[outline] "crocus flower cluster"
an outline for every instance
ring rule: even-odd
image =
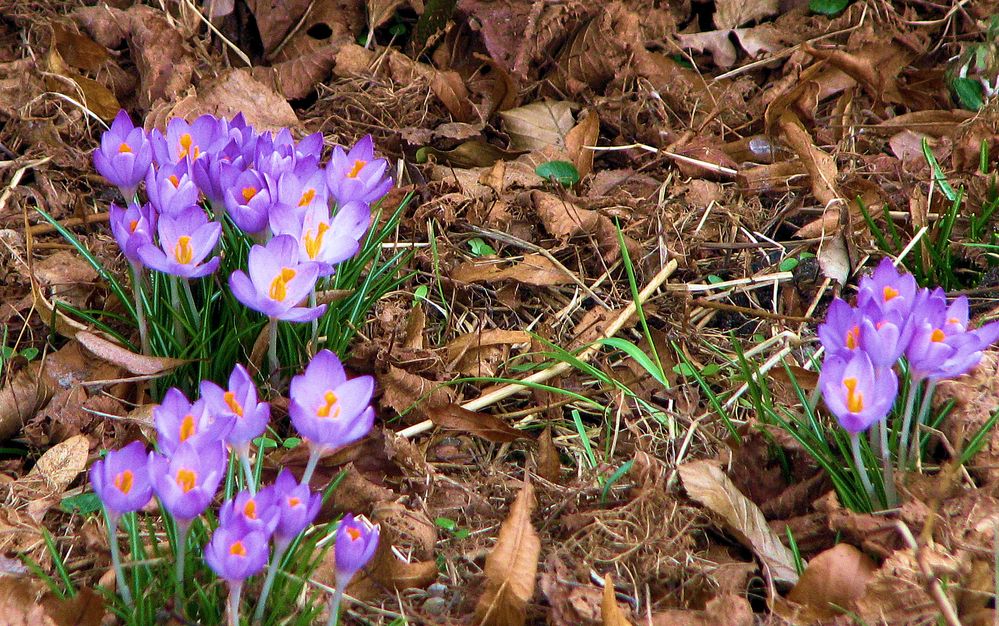
[[[935,387],[938,381],[959,376],[973,369],[981,360],[983,351],[999,339],[999,321],[970,329],[967,296],[948,302],[943,289],[919,288],[912,274],[898,271],[890,259],[884,259],[871,275],[861,278],[855,307],[838,298],[830,305],[825,322],[818,327],[818,334],[826,353],[819,379],[819,387],[827,406],[850,436],[854,460],[860,479],[873,502],[876,492],[867,474],[858,434],[871,428],[871,444],[881,452],[884,506],[895,504],[894,480],[886,419],[895,405],[900,386],[896,367],[908,375],[907,393],[897,426],[900,434],[896,456],[898,470],[907,469],[909,459],[917,456],[919,436],[912,437],[912,451],[908,441],[928,416]],[[923,389],[922,399],[917,411],[917,398]]]
[[[207,565],[230,586],[230,619],[238,612],[242,585],[248,578],[262,572],[270,559],[271,566],[257,608],[261,615],[284,552],[318,515],[322,497],[309,488],[309,480],[320,455],[362,439],[373,426],[372,392],[374,383],[370,375],[348,379],[337,356],[324,349],[313,358],[303,374],[294,378],[291,389],[292,422],[312,450],[307,471],[300,482],[285,467],[273,483],[259,489],[250,462],[252,441],[263,434],[269,422],[270,405],[260,400],[254,382],[243,365],[237,365],[228,379],[228,389],[206,380],[201,384],[201,397],[191,402],[179,389],[171,388],[153,411],[157,449],[149,454],[140,442],[135,441],[94,464],[90,472],[92,485],[108,514],[115,568],[123,598],[131,605],[130,591],[122,576],[114,534],[122,515],[142,509],[154,495],[177,529],[177,596],[183,593],[183,566],[189,529],[216,500],[218,489],[226,475],[230,450],[242,460],[244,490],[221,504],[217,514],[218,524],[203,552]],[[337,538],[337,579],[345,583],[369,560],[377,542],[377,529],[347,516],[339,526],[346,539]]]
[[[872,274],[861,279],[856,307],[836,298],[830,307],[825,322],[818,327],[818,334],[827,354],[820,374],[820,386],[827,404],[847,431],[854,433],[863,431],[886,416],[894,404],[898,389],[898,378],[893,368],[900,358],[905,358],[912,381],[916,383],[957,377],[969,371],[980,362],[983,350],[999,339],[999,321],[974,329],[970,328],[967,296],[961,296],[949,304],[942,289],[918,288],[913,275],[896,270],[890,259],[884,259]]]
[[[372,139],[366,136],[351,148],[334,147],[327,165],[320,163],[323,141],[319,132],[296,141],[287,128],[275,133],[256,131],[239,113],[232,120],[204,115],[191,122],[176,117],[169,121],[165,131],[136,128],[125,111],[120,112],[94,152],[94,165],[100,174],[120,189],[127,206],[110,206],[111,231],[133,269],[137,293],[141,285],[141,274],[146,268],[190,281],[215,273],[225,252],[223,225],[226,221],[256,243],[249,255],[248,268],[232,270],[228,282],[237,300],[275,321],[313,321],[324,313],[325,305],[300,306],[314,292],[318,279],[332,274],[337,264],[355,255],[372,216],[370,207],[381,200],[392,187],[387,161],[375,157]],[[145,340],[145,322],[140,318],[140,332]],[[137,193],[144,184],[145,203]],[[136,294],[136,307],[141,309],[141,298]]]

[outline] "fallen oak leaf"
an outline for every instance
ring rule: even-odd
[[[534,594],[540,549],[540,540],[531,523],[531,513],[536,505],[533,484],[525,482],[500,529],[496,544],[486,559],[484,570],[487,585],[475,609],[475,623],[479,626],[523,626],[526,621],[527,604]]]
[[[522,261],[502,269],[495,260],[476,259],[462,263],[452,270],[450,276],[455,282],[470,283],[480,283],[493,282],[507,279],[524,284],[536,286],[557,286],[574,282],[571,276],[557,267],[551,261],[541,254],[530,254],[524,256]]]
[[[510,150],[539,150],[549,146],[565,148],[567,136],[575,126],[569,102],[546,100],[499,112],[504,130],[510,136]]]
[[[121,367],[130,373],[142,376],[154,376],[164,374],[191,361],[167,357],[160,357],[137,354],[120,345],[87,330],[76,332],[75,338],[83,347],[97,357],[110,363]]]
[[[55,391],[55,386],[42,372],[42,362],[38,360],[16,373],[4,387],[0,388],[0,443],[15,435],[30,418],[51,398]]]
[[[864,595],[868,583],[873,577],[877,567],[872,559],[850,544],[840,543],[812,558],[798,582],[788,595],[788,599],[803,606],[808,612],[808,621],[832,618],[842,613],[844,609],[854,609],[854,603]]]
[[[495,443],[507,443],[528,437],[525,432],[512,427],[500,418],[487,414],[466,409],[456,404],[452,403],[447,405],[433,407],[427,410],[426,414],[435,425],[443,429],[469,433]]]
[[[746,547],[754,552],[761,561],[769,568],[772,578],[777,581],[795,583],[798,579],[794,558],[791,552],[772,531],[758,506],[743,495],[723,471],[711,461],[696,461],[678,466],[678,471],[684,487],[690,497],[720,517],[727,530]]]

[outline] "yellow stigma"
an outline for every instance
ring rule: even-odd
[[[246,502],[244,509],[244,516],[248,519],[257,519],[256,510],[256,505],[255,500],[251,499]]]
[[[329,225],[321,222],[318,227],[316,236],[314,238],[311,230],[304,235],[304,243],[307,254],[310,259],[315,259],[317,256],[321,248],[325,232],[329,229]]]
[[[899,295],[899,291],[895,289],[890,286],[885,286],[883,289],[883,298],[886,303]]]
[[[282,302],[287,296],[287,283],[295,277],[296,271],[290,268],[284,267],[278,275],[271,282],[269,293],[270,298],[276,301]]]
[[[242,542],[243,541],[236,541],[230,546],[229,553],[236,556],[245,557],[246,555],[246,550]]]
[[[858,413],[863,410],[863,394],[856,391],[857,379],[852,377],[843,379],[843,384],[847,391],[847,408],[852,413]]]
[[[361,532],[357,528],[351,527],[347,527],[346,531],[352,541],[355,541],[361,538]]]
[[[257,188],[251,187],[246,187],[242,189],[242,196],[245,202],[249,202],[258,192]]]
[[[127,143],[123,142],[119,145],[118,149],[118,153],[133,153],[133,151]]]
[[[848,349],[852,350],[856,349],[858,345],[859,331],[859,326],[855,326],[849,330],[846,335],[845,344]]]
[[[233,413],[240,417],[244,416],[244,410],[241,404],[236,400],[235,396],[230,390],[224,393],[224,401]]]
[[[356,178],[367,162],[362,160],[355,160],[354,164],[351,170],[346,174],[347,178]]]
[[[929,339],[933,342],[941,342],[945,340],[946,336],[942,329],[934,329]]]
[[[193,143],[193,139],[189,133],[183,133],[179,139],[178,161],[189,155]]]
[[[298,204],[299,207],[304,207],[311,203],[314,199],[316,195],[315,189],[311,188],[303,193]]]
[[[184,235],[179,237],[176,245],[174,251],[175,258],[178,263],[186,265],[192,261],[193,257],[193,249],[191,245],[191,236]]]
[[[197,475],[195,471],[190,469],[183,468],[177,471],[175,481],[184,493],[188,493],[195,488],[197,480]]]
[[[113,483],[118,490],[124,494],[128,494],[132,489],[134,482],[134,473],[130,470],[124,470],[124,471],[115,476]]]
[[[193,415],[187,414],[181,422],[179,437],[181,442],[185,441],[196,434],[197,432],[196,422]]]
[[[316,413],[318,417],[326,418],[328,417],[337,418],[340,414],[340,408],[338,399],[334,392],[330,390],[327,390],[324,395],[325,404],[318,409]]]

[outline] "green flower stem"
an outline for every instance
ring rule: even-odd
[[[171,303],[174,309],[173,316],[174,333],[176,338],[181,345],[187,345],[187,336],[180,318],[182,311],[182,307],[178,282],[183,279],[176,277],[170,277]]]
[[[932,400],[938,381],[934,380],[929,380],[924,391],[920,406],[919,415],[914,428],[913,438],[909,452],[909,458],[917,463],[921,463],[920,436],[920,427],[926,424],[931,408]]]
[[[183,591],[184,587],[183,585],[185,570],[185,566],[187,542],[190,528],[190,522],[184,522],[176,521],[176,534],[177,538],[175,571],[176,601],[178,608],[183,607],[183,600],[184,596]]]
[[[880,437],[880,453],[882,461],[882,480],[884,485],[885,501],[885,508],[893,508],[897,503],[897,494],[895,489],[890,449],[888,445],[888,426],[886,420],[881,420],[874,426],[878,429]]]
[[[860,445],[860,439],[857,433],[850,433],[851,444],[854,460],[858,474],[860,478],[864,488],[867,493],[871,503],[873,505],[875,501],[875,491],[868,475],[867,470],[862,457]]]
[[[324,447],[312,445],[310,455],[304,473],[300,483],[308,485],[321,457],[325,451]]]
[[[909,387],[903,411],[903,418],[899,441],[897,467],[899,471],[904,471],[907,467],[907,451],[913,416],[915,399],[921,382],[920,380],[910,380]]]
[[[319,351],[317,345],[318,337],[318,319],[314,319],[311,323],[312,334],[310,344],[312,355]],[[317,299],[315,287],[310,292],[308,298],[308,306],[311,308],[315,308]]]
[[[148,328],[143,301],[143,291],[142,270],[138,265],[132,264],[131,269],[133,292],[138,328],[140,336],[140,344],[143,355],[151,355],[150,347],[148,337]]]
[[[277,352],[278,332],[278,319],[273,317],[269,319],[269,334],[268,357],[270,372],[272,378],[277,376],[279,368],[279,364]]]
[[[253,623],[258,624],[262,623],[267,599],[271,591],[277,575],[280,569],[281,562],[291,542],[275,542],[274,551],[270,561],[267,575],[263,585],[253,617]]]
[[[326,626],[338,626],[339,622],[339,617],[340,607],[343,596],[343,591],[342,586],[338,583],[336,588],[332,596],[330,604],[330,615]]]
[[[248,447],[246,447],[237,451],[237,455],[244,474],[244,478],[246,482],[246,487],[252,496],[256,496],[256,485],[254,473],[251,464],[249,456]]]
[[[185,294],[196,326],[200,331],[202,323],[200,314],[196,306],[190,282],[188,279],[182,279]]]
[[[125,579],[120,556],[120,551],[117,538],[117,533],[119,516],[110,514],[104,506],[104,512],[108,523],[109,543],[113,568],[116,575],[118,590],[123,600],[128,608],[133,608],[133,600],[130,589]]]
[[[239,616],[240,600],[242,588],[242,582],[235,582],[230,584],[230,590],[228,606],[228,622],[229,626],[239,626]]]

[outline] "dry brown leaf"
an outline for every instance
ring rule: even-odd
[[[626,618],[617,603],[615,595],[615,590],[611,574],[607,573],[604,578],[604,588],[601,608],[602,626],[632,626],[630,621]]]
[[[807,618],[799,615],[801,619],[813,620],[831,618],[842,613],[843,609],[851,610],[855,601],[864,595],[867,585],[877,567],[870,558],[849,544],[841,543],[812,558],[800,579],[788,595],[788,599],[811,611]]]
[[[254,19],[264,50],[264,54],[270,54],[282,41],[293,27],[303,16],[311,3],[307,0],[284,0],[277,2],[270,0],[247,0],[247,6],[253,14]]]
[[[187,360],[164,357],[149,356],[135,353],[122,346],[89,331],[78,331],[75,336],[76,340],[87,350],[95,356],[107,362],[120,367],[134,374],[142,376],[154,376],[168,373],[172,370],[188,362]]]
[[[596,109],[588,109],[581,114],[582,120],[566,135],[566,150],[577,170],[581,178],[585,178],[592,170],[594,151],[586,147],[596,146],[599,137],[600,125],[599,116]]]
[[[108,50],[86,35],[76,32],[63,24],[52,22],[53,42],[58,52],[67,64],[80,70],[89,71],[97,71],[108,59]]]
[[[494,261],[476,259],[462,263],[451,271],[450,277],[457,282],[472,283],[489,282],[508,279],[525,284],[537,286],[556,286],[574,282],[567,273],[554,265],[551,261],[541,254],[525,255],[522,262],[503,268]]]
[[[245,69],[233,69],[222,74],[205,86],[201,86],[200,94],[180,101],[168,111],[162,122],[169,116],[179,116],[191,119],[205,113],[209,113],[219,117],[231,118],[242,112],[247,122],[259,130],[278,130],[282,128],[296,128],[300,126],[297,117],[285,98],[269,86],[255,79],[250,71]]]
[[[566,137],[575,125],[569,102],[546,100],[500,112],[504,130],[510,136],[510,150],[539,150],[549,146],[554,146],[561,149],[566,148]]]
[[[491,166],[500,161],[508,160],[516,158],[524,153],[520,151],[505,151],[480,139],[475,140],[467,141],[448,151],[441,151],[429,146],[420,149],[418,156],[427,157],[432,157],[439,162],[460,168],[483,167]]]
[[[540,541],[531,523],[531,513],[536,505],[533,484],[525,482],[500,529],[496,544],[486,559],[484,570],[486,587],[476,606],[475,623],[479,626],[521,626],[525,625],[527,604],[534,595],[540,548]]]
[[[365,4],[367,5],[369,31],[373,31],[390,20],[400,6],[404,4],[406,0],[366,0]]]
[[[774,580],[793,583],[798,580],[792,553],[772,531],[758,506],[743,495],[719,467],[710,461],[697,461],[681,465],[678,469],[684,487],[691,498],[700,503],[719,516],[728,531],[734,535],[743,545],[753,551],[768,568]]]
[[[408,409],[419,400],[428,411],[432,408],[449,404],[454,401],[454,393],[453,389],[407,371],[390,364],[388,371],[378,377],[379,382],[384,389],[384,393],[381,399],[381,403],[394,409],[398,412]]]
[[[136,4],[130,7],[124,14],[127,26],[129,48],[140,77],[141,87],[138,94],[140,106],[147,109],[158,99],[170,100],[190,86],[196,63],[193,56],[182,38],[163,12],[148,6]]]
[[[742,596],[729,593],[722,593],[709,601],[703,611],[671,610],[656,614],[652,616],[651,626],[753,626],[756,622],[753,610],[746,598]]]
[[[101,83],[79,74],[68,66],[54,45],[46,56],[49,72],[64,77],[64,81],[52,76],[45,76],[45,82],[49,89],[81,101],[86,107],[105,120],[112,120],[121,108],[117,99],[111,91]]]
[[[0,389],[0,442],[7,440],[18,432],[21,428],[54,393],[54,387],[48,383],[47,378],[38,376],[42,363],[38,362],[31,364],[14,375],[4,387]]]
[[[58,495],[63,493],[72,481],[85,469],[88,457],[89,447],[89,441],[87,437],[81,434],[73,437],[52,447],[43,454],[32,469],[22,480],[43,478],[50,493]]]
[[[453,361],[461,357],[466,351],[490,345],[506,345],[528,343],[532,340],[531,335],[524,331],[499,329],[488,329],[483,331],[463,334],[452,339],[446,346],[448,360]]]
[[[716,27],[720,29],[732,29],[752,21],[771,16],[777,13],[779,9],[779,0],[717,0],[715,4],[716,8],[713,18]]]
[[[0,577],[0,611],[4,626],[100,626],[105,612],[104,603],[99,596],[87,587],[81,588],[73,598],[64,599],[56,596],[47,590],[42,582],[32,577],[7,575]]]
[[[851,263],[845,238],[842,233],[837,232],[822,241],[817,256],[820,267],[824,276],[836,281],[841,285],[845,285],[851,271]]]
[[[514,428],[498,417],[484,413],[467,410],[457,404],[429,407],[425,412],[435,425],[444,429],[468,433],[496,443],[507,443],[528,437],[525,432]]]
[[[769,23],[752,28],[725,29],[692,33],[685,33],[677,35],[680,45],[698,52],[711,54],[713,62],[720,68],[725,69],[732,67],[738,58],[738,51],[732,40],[733,35],[750,58],[755,58],[762,53],[778,51],[784,46],[779,32]]]
[[[555,446],[551,433],[551,427],[547,426],[538,439],[538,453],[537,470],[539,475],[550,482],[558,483],[560,477],[561,463],[557,448]]]
[[[841,200],[841,196],[837,189],[836,182],[838,174],[838,169],[834,158],[816,146],[811,136],[798,118],[791,111],[786,111],[780,116],[779,126],[784,138],[789,146],[799,157],[811,177],[812,192],[816,199],[826,208],[837,203]]]

